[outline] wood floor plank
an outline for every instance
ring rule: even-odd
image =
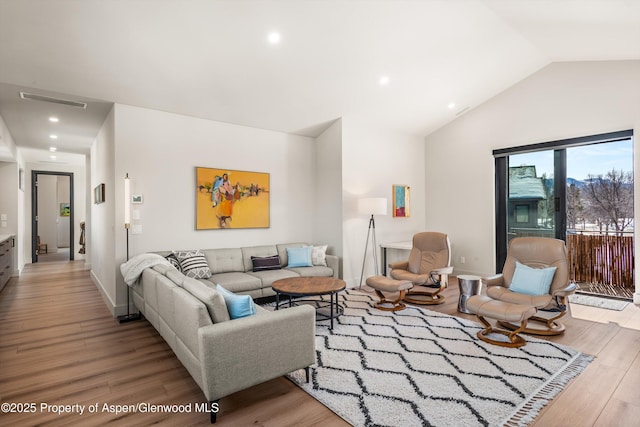
[[[145,320],[121,325],[113,319],[82,262],[41,263],[27,266],[19,279],[13,278],[0,294],[0,401],[5,402],[41,402],[53,404],[151,404],[205,404],[206,400],[202,392],[155,329]],[[639,417],[637,385],[640,381],[640,309],[631,304],[622,313],[585,306],[577,308],[566,319],[567,331],[564,335],[548,339],[597,356],[596,360],[544,409],[534,426],[567,425],[595,426],[626,425]],[[223,398],[217,426],[261,425],[266,426],[347,426],[346,422],[282,376]],[[55,426],[150,425],[171,426],[180,425],[209,426],[208,414],[193,411],[189,413],[143,412],[118,414],[102,411],[82,415],[46,413],[3,414],[0,424],[22,426],[40,425]],[[445,292],[446,303],[429,309],[474,320],[475,316],[457,312],[458,285],[453,277]]]
[[[594,425],[597,427],[609,427],[613,426],[620,427],[637,427],[640,422],[640,406],[613,398],[608,403],[600,416]]]

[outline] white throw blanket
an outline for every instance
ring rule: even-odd
[[[137,281],[144,269],[152,267],[159,264],[166,264],[170,266],[172,265],[165,258],[160,255],[151,253],[144,253],[135,256],[125,263],[121,264],[120,269],[125,282],[128,286],[133,286]]]

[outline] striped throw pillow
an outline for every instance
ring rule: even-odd
[[[200,250],[195,250],[191,251],[173,251],[180,263],[181,271],[188,277],[199,279],[208,279],[212,274],[204,255]]]

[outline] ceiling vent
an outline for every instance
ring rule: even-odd
[[[23,99],[38,101],[48,102],[63,105],[69,106],[77,108],[86,109],[87,104],[82,102],[73,101],[57,98],[47,96],[28,93],[24,92],[20,92],[20,97]]]

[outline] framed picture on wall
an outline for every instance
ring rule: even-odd
[[[269,173],[243,171],[200,167],[196,167],[196,222],[195,226],[196,230],[218,229],[266,228],[270,227],[270,177]]]
[[[393,185],[393,217],[410,217],[410,187],[405,185]]]
[[[60,203],[60,217],[69,217],[70,215],[70,204],[68,203]]]

